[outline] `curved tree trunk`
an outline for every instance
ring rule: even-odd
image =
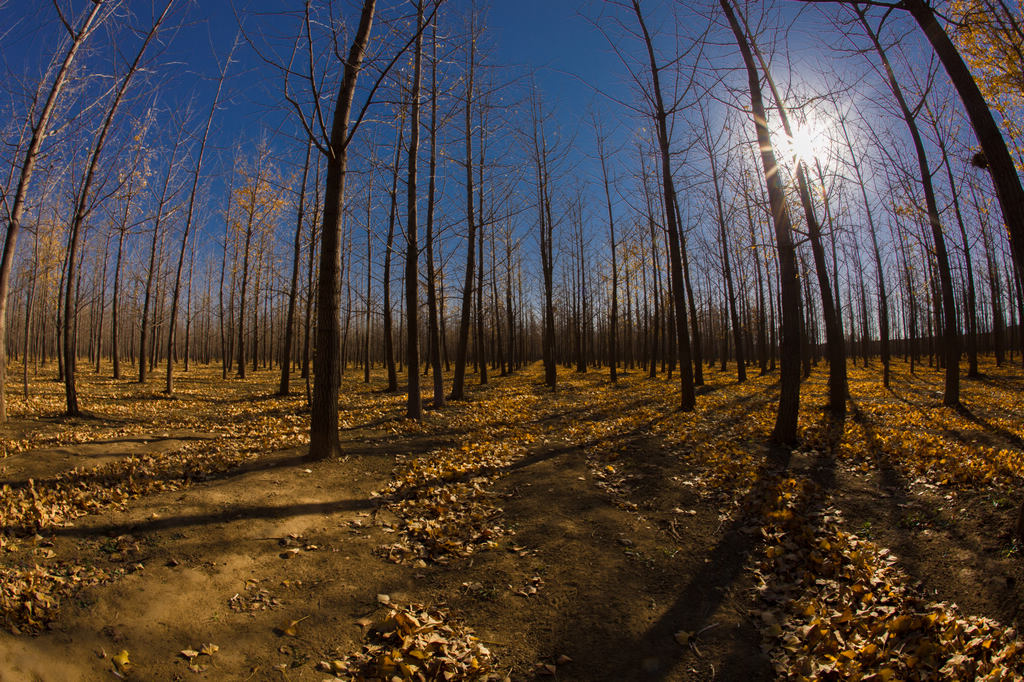
[[[906,123],[913,142],[918,162],[928,219],[935,248],[935,260],[939,272],[942,314],[942,333],[945,363],[945,382],[943,404],[947,406],[959,406],[959,339],[955,301],[948,255],[924,145],[913,114],[907,103],[876,32],[871,28],[862,9],[857,9],[859,21],[867,33],[881,61],[890,87]]]
[[[11,270],[18,236],[31,181],[42,144],[46,137],[52,116],[70,73],[79,50],[98,25],[102,4],[97,2],[86,14],[77,32],[72,34],[70,43],[59,68],[49,89],[37,120],[31,124],[31,137],[20,170],[17,187],[13,196],[0,262],[0,423],[7,422],[6,397],[5,399],[7,344],[6,339],[7,325],[6,318]]]
[[[738,23],[728,0],[719,0],[734,34],[746,67],[751,97],[752,110],[775,230],[781,291],[782,325],[782,338],[780,346],[780,400],[772,437],[776,443],[789,444],[796,442],[799,405],[800,371],[799,361],[800,325],[800,305],[801,301],[797,271],[795,247],[792,238],[792,228],[765,113],[759,78],[747,39]]]
[[[666,110],[661,90],[659,68],[655,57],[653,43],[645,23],[638,0],[632,0],[632,6],[642,31],[650,66],[654,96],[655,111],[654,115],[657,132],[657,140],[661,157],[664,204],[669,242],[669,255],[676,334],[676,356],[679,362],[680,378],[680,410],[691,411],[695,408],[695,400],[693,369],[691,362],[691,349],[685,301],[684,277],[681,252],[682,246],[679,232],[680,222],[677,215],[675,187],[672,174]]]
[[[990,172],[1007,229],[1014,258],[1018,265],[1024,267],[1024,191],[1011,154],[985,100],[968,68],[948,35],[938,22],[932,9],[925,0],[903,0],[903,5],[909,11],[923,31],[946,70],[961,99],[983,152]]]
[[[77,350],[76,345],[77,299],[76,288],[77,280],[74,272],[82,228],[90,212],[88,205],[91,195],[92,184],[107,137],[115,116],[133,78],[139,70],[142,58],[170,10],[174,0],[168,0],[162,12],[154,22],[122,80],[108,108],[103,123],[95,140],[73,213],[69,232],[68,269],[64,301],[63,344],[65,391],[67,413],[70,417],[80,415],[75,377],[75,369]]]

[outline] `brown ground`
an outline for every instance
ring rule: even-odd
[[[45,618],[38,634],[0,634],[0,680],[114,680],[114,655],[126,649],[132,663],[122,676],[139,680],[324,680],[318,665],[360,650],[364,633],[358,619],[382,614],[382,600],[442,607],[473,629],[496,657],[495,671],[515,679],[612,680],[761,680],[775,677],[763,647],[750,564],[763,548],[759,521],[749,513],[742,491],[714,478],[722,472],[686,455],[705,439],[698,433],[680,444],[656,407],[651,420],[620,429],[618,419],[652,406],[631,388],[644,386],[669,396],[675,384],[628,374],[619,388],[608,388],[606,375],[561,376],[569,384],[553,396],[537,385],[536,371],[473,389],[470,402],[428,414],[422,427],[402,420],[402,399],[372,391],[352,377],[343,384],[344,457],[326,463],[305,461],[303,398],[273,399],[270,371],[244,384],[202,369],[179,381],[179,399],[167,400],[127,382],[88,380],[81,390],[93,417],[68,422],[59,417],[59,384],[38,382],[36,403],[21,407],[12,385],[15,419],[0,432],[15,453],[0,461],[0,480],[14,491],[80,467],[66,482],[89,478],[91,468],[122,465],[140,454],[158,460],[180,453],[230,453],[238,458],[185,475],[157,472],[168,481],[33,534],[5,519],[5,530],[16,542],[0,555],[0,568],[69,564],[104,569],[110,580],[68,592]],[[955,600],[963,611],[1013,623],[1024,597],[1024,571],[1007,535],[1019,497],[989,490],[957,492],[906,480],[883,466],[868,470],[800,452],[791,459],[791,470],[820,480],[851,531],[894,550],[904,570],[937,600]],[[379,549],[396,541],[401,521],[387,503],[389,486],[408,461],[478,442],[514,442],[516,454],[502,465],[475,472],[483,498],[493,507],[497,546],[436,561],[392,563]],[[771,411],[773,378],[758,379],[737,393],[728,376],[712,373],[705,401],[720,400],[721,409],[706,415],[709,439],[730,433],[753,415]],[[180,651],[213,643],[218,651],[192,660],[205,668],[195,673]],[[514,413],[490,411],[508,395],[527,396]],[[724,441],[764,459],[763,445],[726,436]],[[691,636],[684,646],[674,636],[681,631]]]

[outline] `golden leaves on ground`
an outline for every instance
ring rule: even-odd
[[[159,491],[182,489],[233,469],[248,460],[282,448],[298,446],[308,442],[308,417],[297,412],[302,398],[242,399],[254,389],[251,384],[225,385],[218,378],[192,390],[182,387],[176,400],[138,400],[141,387],[87,377],[91,407],[130,426],[109,427],[109,421],[71,421],[55,433],[34,433],[22,440],[36,448],[110,442],[140,437],[151,438],[155,431],[170,436],[180,429],[209,430],[213,437],[196,440],[183,440],[172,450],[156,454],[133,455],[98,467],[80,467],[43,480],[5,483],[0,489],[0,546],[5,550],[0,568],[0,622],[7,630],[37,632],[49,622],[60,602],[84,586],[104,582],[130,570],[126,568],[110,572],[64,562],[45,566],[31,566],[36,559],[56,559],[55,551],[27,556],[35,547],[21,548],[16,539],[70,525],[80,517],[110,509],[125,509],[132,499]],[[32,399],[30,408],[59,415],[61,394],[41,380],[32,388],[43,394]],[[206,393],[213,386],[221,387],[218,394]]]
[[[123,674],[128,672],[132,666],[128,650],[122,649],[119,653],[111,657],[111,660],[115,668],[115,672]]]
[[[1024,645],[1015,631],[987,618],[961,616],[953,605],[927,602],[915,593],[890,552],[843,530],[839,511],[822,507],[823,493],[808,479],[784,478],[769,487],[763,499],[765,551],[755,570],[760,582],[760,597],[769,608],[756,614],[771,645],[770,655],[777,674],[791,679],[920,680],[926,679],[989,680],[1019,679],[1024,673]]]
[[[369,630],[368,641],[359,652],[337,661],[320,663],[320,669],[352,680],[381,681],[405,680],[422,682],[433,681],[457,682],[463,680],[500,680],[504,677],[493,673],[493,657],[490,651],[473,631],[456,620],[444,609],[426,607],[416,603],[406,606],[391,606],[382,622]]]
[[[189,648],[183,649],[178,653],[187,661],[188,669],[194,673],[201,673],[206,671],[209,666],[201,662],[203,657],[207,657],[207,660],[211,659],[216,652],[221,648],[217,645],[212,643],[208,643],[202,645],[199,651]]]
[[[509,443],[469,443],[460,448],[449,448],[433,451],[402,466],[385,492],[393,500],[384,507],[400,518],[396,528],[402,539],[383,549],[388,559],[397,563],[412,561],[428,561],[445,564],[453,557],[467,556],[478,550],[497,547],[497,539],[506,533],[498,521],[502,511],[493,492],[488,490],[502,468],[507,466],[524,450]]]
[[[258,612],[273,609],[282,605],[282,601],[272,595],[270,591],[260,586],[260,581],[256,579],[246,579],[244,592],[234,594],[228,601],[229,608],[236,612],[254,614]]]
[[[867,467],[877,463],[893,467],[910,480],[960,488],[987,486],[1018,488],[1024,481],[1024,454],[1018,445],[1024,438],[1024,424],[1020,411],[1022,387],[1018,376],[989,362],[982,362],[984,380],[964,382],[962,393],[963,410],[940,406],[941,376],[930,371],[913,374],[894,371],[890,390],[883,389],[873,371],[856,368],[850,370],[851,404],[854,408],[835,451],[838,456]],[[806,410],[803,415],[801,438],[806,445],[824,450],[827,438],[823,429],[809,420]],[[815,374],[808,384],[816,393],[824,390],[821,377]]]
[[[401,539],[381,549],[384,556],[395,563],[447,564],[454,558],[468,556],[480,550],[493,549],[507,532],[500,523],[502,508],[498,505],[499,497],[490,488],[515,461],[527,454],[527,446],[537,440],[530,423],[536,398],[525,394],[522,379],[514,378],[479,401],[456,406],[444,423],[445,430],[463,430],[462,446],[435,448],[420,456],[400,461],[391,483],[377,494],[386,500],[383,509],[398,517],[397,523],[385,525],[385,530],[396,531]],[[415,425],[404,421],[401,428],[419,433],[436,429],[440,425]]]
[[[674,411],[674,395],[659,382],[627,380],[629,389],[617,391],[592,385],[576,393],[594,419],[577,424],[571,431],[574,441],[588,448],[593,479],[618,501],[627,500],[631,481],[628,444],[630,434],[658,436],[662,450],[692,465],[692,474],[683,483],[705,498],[716,498],[751,518],[746,528],[762,528],[766,545],[756,568],[764,606],[754,615],[769,642],[769,654],[780,678],[881,680],[914,679],[1020,679],[1024,674],[1024,644],[1014,630],[989,619],[961,615],[953,605],[929,602],[916,594],[891,553],[844,530],[840,513],[828,507],[828,495],[804,477],[790,478],[764,473],[766,450],[761,446],[771,429],[776,395],[771,377],[759,377],[740,385],[723,386],[719,376],[691,414]],[[865,470],[877,465],[893,467],[910,481],[963,488],[1018,488],[1024,478],[1024,455],[1012,444],[1024,435],[1024,423],[1019,419],[1020,377],[1010,371],[985,365],[986,381],[964,385],[965,412],[940,407],[941,376],[927,371],[915,376],[894,372],[892,392],[883,390],[876,371],[850,367],[850,386],[853,408],[834,453]],[[812,456],[829,450],[826,425],[820,421],[827,387],[821,370],[802,385],[801,435],[805,452]],[[679,631],[676,641],[688,645],[693,633]]]
[[[110,573],[97,569],[73,565],[60,564],[44,567],[37,565],[31,568],[0,568],[0,625],[13,634],[39,632],[50,620],[61,599],[73,594],[82,587],[106,581],[114,577]]]

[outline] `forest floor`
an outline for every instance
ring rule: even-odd
[[[844,424],[830,424],[823,411],[827,370],[820,368],[803,384],[800,448],[779,452],[767,448],[777,397],[777,374],[737,384],[734,374],[708,370],[695,413],[677,411],[677,382],[626,370],[613,387],[604,371],[575,374],[560,367],[558,391],[544,389],[538,366],[469,390],[468,400],[427,412],[421,423],[405,420],[403,396],[383,393],[380,373],[366,386],[357,371],[345,376],[342,388],[343,457],[323,462],[307,461],[308,416],[303,395],[277,399],[274,372],[224,381],[212,367],[179,374],[174,398],[158,393],[158,376],[148,387],[82,372],[78,383],[87,417],[62,418],[62,385],[40,375],[24,401],[17,379],[8,386],[12,420],[0,428],[0,680],[196,680],[463,679],[661,680],[862,679],[1015,679],[1024,673],[1024,642],[1014,631],[1024,603],[1024,558],[1011,540],[1024,476],[1024,371],[984,363],[982,377],[963,381],[963,410],[942,408],[940,373],[896,363],[890,390],[880,387],[878,363],[851,371],[851,406]]]

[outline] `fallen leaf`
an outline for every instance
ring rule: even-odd
[[[127,672],[131,667],[131,663],[129,659],[129,651],[123,648],[120,652],[111,658],[118,672]]]
[[[306,616],[299,619],[290,621],[287,625],[277,628],[280,635],[293,637],[297,636],[297,627],[299,623],[309,618],[309,616]]]

